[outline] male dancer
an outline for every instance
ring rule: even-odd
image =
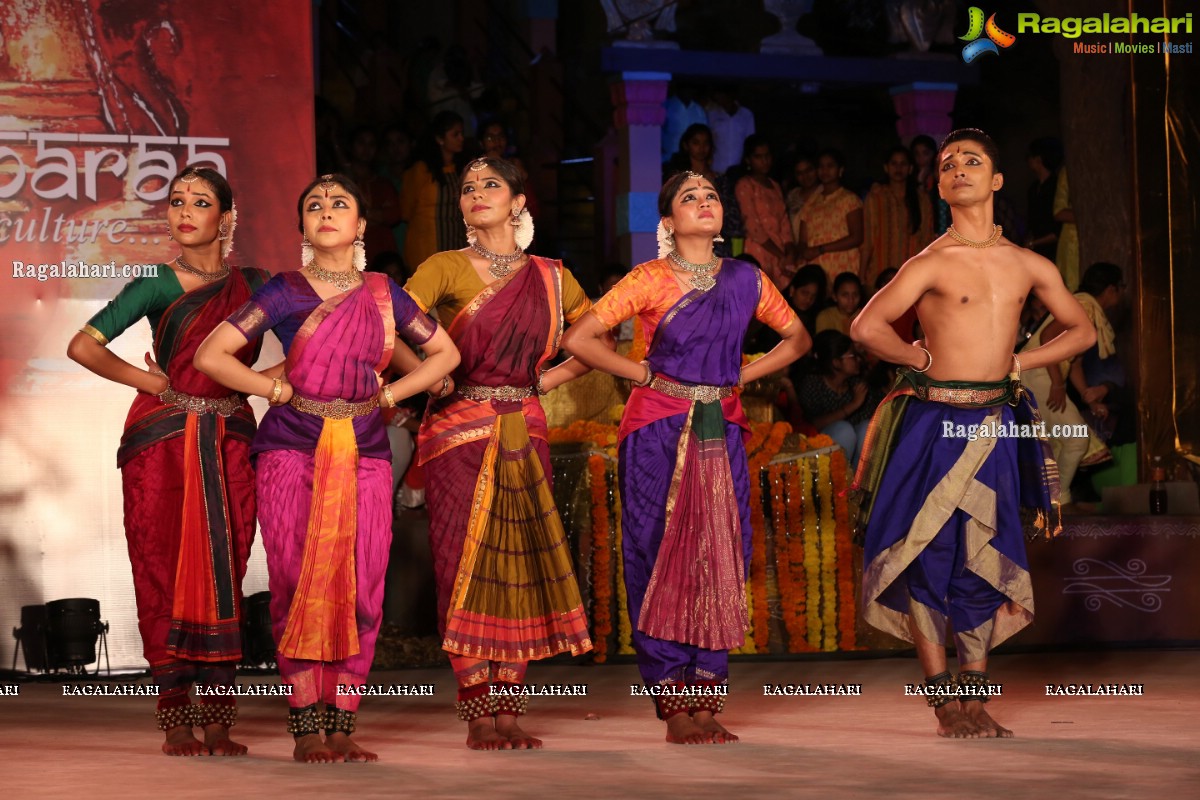
[[[853,323],[851,336],[883,360],[907,368],[874,417],[855,483],[863,491],[859,525],[865,525],[863,611],[866,622],[914,643],[926,677],[926,696],[937,717],[939,735],[956,738],[1011,737],[1012,732],[996,723],[983,707],[988,695],[987,657],[990,649],[1032,621],[1034,599],[1021,532],[1032,529],[1058,533],[1057,469],[1043,440],[1029,424],[1039,421],[1036,408],[1019,383],[1020,370],[1054,365],[1091,346],[1095,332],[1052,262],[1003,238],[993,219],[993,193],[1003,185],[994,142],[981,130],[965,129],[952,132],[940,147],[937,163],[939,192],[951,208],[953,223],[945,234],[904,265],[896,277],[874,297]],[[1066,328],[1058,337],[1017,357],[1012,353],[1022,307],[1031,290]],[[914,304],[926,341],[907,344],[890,325]],[[944,643],[948,619],[953,630],[961,671],[956,679],[948,673]]]

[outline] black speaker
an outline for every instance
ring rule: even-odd
[[[103,628],[100,618],[100,605],[98,600],[86,598],[72,598],[47,602],[46,634],[47,654],[50,668],[80,668],[97,660],[96,644]]]

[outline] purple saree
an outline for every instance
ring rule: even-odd
[[[354,712],[359,695],[338,696],[338,685],[362,685],[370,667],[381,618],[383,582],[391,536],[389,448],[378,407],[356,416],[318,416],[291,405],[269,409],[255,439],[259,517],[268,560],[272,620],[282,681],[292,687],[291,705],[299,709],[321,701]],[[365,403],[377,397],[377,375],[389,362],[396,332],[413,345],[427,342],[437,327],[402,290],[383,275],[368,273],[359,287],[322,302],[300,272],[277,275],[229,320],[248,337],[273,327],[287,352],[287,375],[298,397],[317,403]]]

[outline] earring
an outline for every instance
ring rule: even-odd
[[[365,248],[365,243],[361,235],[354,240],[353,246],[354,250],[353,260],[353,264],[356,269],[361,272],[366,269],[367,263]]]
[[[713,237],[713,244],[722,243],[725,241],[723,237],[719,233]]]
[[[223,222],[219,225],[218,232],[218,239],[223,240],[228,239],[228,225]]]
[[[464,222],[466,234],[466,239],[470,245],[474,245],[477,240],[476,227],[466,222],[465,217],[463,221]]]
[[[513,209],[511,218],[509,224],[514,227],[517,227],[521,225],[520,219],[522,212],[520,209]]]
[[[166,227],[167,235],[168,239],[172,241],[174,240],[173,234],[170,226],[169,225]]]
[[[301,256],[302,266],[307,266],[314,262],[315,255],[312,246],[305,233],[302,237],[301,250]]]
[[[517,229],[514,231],[515,241],[518,247],[524,251],[529,247],[534,237],[534,226],[531,214],[528,209],[523,209],[513,223]]]
[[[222,258],[227,258],[233,247],[234,233],[236,229],[238,213],[237,211],[236,202],[231,202],[231,209],[230,220],[227,226],[223,226],[222,238],[223,242],[221,248],[221,252]]]

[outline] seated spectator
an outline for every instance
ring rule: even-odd
[[[833,284],[832,300],[834,304],[819,313],[816,320],[816,330],[818,334],[827,330],[834,330],[848,336],[852,322],[861,308],[864,294],[862,284],[857,275],[851,272],[843,272],[836,277]]]
[[[806,419],[822,433],[830,436],[846,452],[849,468],[856,467],[871,416],[882,397],[881,393],[871,391],[866,381],[860,377],[862,360],[848,335],[832,330],[818,333],[813,343],[813,370],[802,377],[797,390],[798,399]]]

